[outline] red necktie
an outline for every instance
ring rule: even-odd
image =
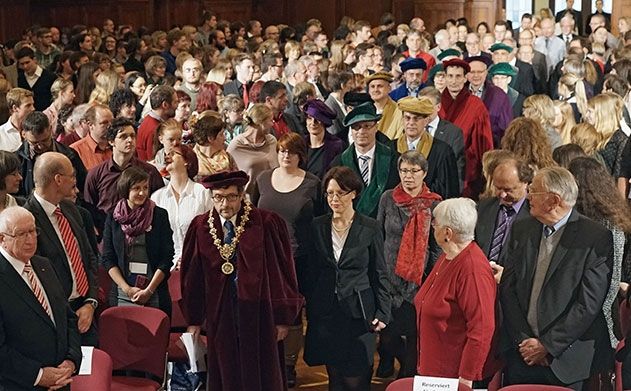
[[[23,273],[26,273],[29,283],[34,294],[38,301],[41,305],[47,314],[52,318],[52,313],[47,303],[43,292],[36,278],[35,279],[35,274],[29,261],[24,267]]]
[[[247,90],[246,84],[243,84],[243,99],[244,105],[246,109],[248,108],[249,100],[249,98]]]
[[[89,286],[86,274],[84,270],[78,244],[68,221],[61,211],[59,207],[57,207],[54,212],[57,219],[64,246],[69,256],[70,262],[75,279],[78,294],[81,296],[85,296],[87,294]]]

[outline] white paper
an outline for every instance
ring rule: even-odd
[[[148,268],[148,264],[145,263],[129,262],[129,267],[130,273],[135,274],[139,274],[143,275],[147,274]]]
[[[81,346],[82,355],[82,359],[78,375],[91,375],[92,371],[92,359],[93,355],[94,347],[90,346]]]
[[[189,358],[189,363],[191,368],[191,372],[197,373],[206,371],[206,363],[205,356],[207,352],[207,348],[204,344],[200,343],[200,339],[194,341],[192,333],[182,333],[180,338],[183,343]]]
[[[413,386],[413,391],[457,391],[458,387],[459,379],[423,376],[415,376]]]

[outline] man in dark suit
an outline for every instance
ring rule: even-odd
[[[72,375],[78,370],[82,357],[75,313],[69,307],[62,288],[49,261],[45,258],[34,255],[37,247],[37,230],[33,215],[24,208],[15,206],[5,209],[0,215],[0,313],[0,363],[0,389],[16,391],[43,390],[62,388],[68,390]]]
[[[566,43],[566,46],[569,46],[569,43],[576,37],[579,35],[574,34],[575,26],[576,22],[571,15],[566,15],[561,18],[560,22],[561,32],[558,36],[560,38]]]
[[[51,87],[57,76],[51,72],[39,66],[36,60],[34,51],[29,47],[24,47],[17,51],[16,56],[19,70],[18,73],[17,87],[23,88],[33,92],[35,110],[43,111],[51,104],[52,98]]]
[[[534,86],[535,82],[533,69],[531,65],[516,59],[514,50],[515,44],[511,39],[511,45],[503,42],[494,44],[490,49],[493,54],[493,63],[497,64],[498,63],[505,62],[517,68],[517,75],[511,82],[510,86],[525,96],[529,96],[534,94]]]
[[[232,94],[236,95],[243,99],[246,108],[248,107],[249,101],[249,83],[251,83],[254,73],[254,63],[252,57],[247,54],[239,54],[233,61],[235,72],[235,80],[230,81],[225,83],[223,87],[223,92],[224,96]]]
[[[558,12],[555,16],[555,23],[559,23],[564,16],[569,15],[573,18],[578,29],[578,35],[583,35],[583,27],[582,29],[583,24],[582,13],[579,11],[573,9],[574,0],[566,0],[566,9]]]
[[[595,0],[596,11],[590,15],[586,22],[585,27],[585,33],[588,37],[593,31],[589,23],[592,17],[596,15],[600,15],[604,18],[606,22],[605,26],[609,31],[611,28],[611,14],[603,11],[603,0]]]
[[[528,13],[524,13],[521,17],[520,22],[520,27],[513,29],[513,38],[517,41],[519,40],[521,33],[522,32],[531,28],[532,26],[532,14]]]
[[[573,209],[578,193],[578,187],[572,174],[564,168],[552,167],[539,170],[529,188],[530,213],[532,217],[517,221],[513,226],[502,259],[505,269],[501,278],[500,297],[503,319],[501,350],[504,354],[506,365],[504,375],[507,384],[551,384],[582,390],[584,381],[611,357],[612,351],[602,307],[611,281],[613,258],[613,240],[609,230],[583,216]]]
[[[460,192],[461,194],[464,186],[465,164],[464,139],[462,130],[452,123],[439,117],[438,113],[441,107],[441,92],[434,87],[427,87],[420,91],[419,97],[427,96],[431,99],[434,105],[434,112],[428,118],[427,131],[431,136],[448,144],[452,149],[456,158],[456,162],[458,169],[458,173],[460,184]]]
[[[81,214],[77,208],[69,199],[73,194],[76,183],[73,166],[67,156],[54,152],[48,152],[41,155],[35,163],[33,174],[36,188],[24,205],[35,217],[40,234],[37,247],[37,254],[48,258],[51,262],[71,307],[78,317],[78,327],[81,334],[82,345],[96,346],[98,337],[93,320],[98,301],[97,259],[91,248]]]
[[[523,218],[530,216],[527,195],[527,188],[533,177],[533,171],[526,163],[517,159],[509,158],[499,163],[492,173],[492,180],[495,196],[478,202],[478,219],[475,232],[475,240],[490,261],[498,262],[502,254],[507,237],[514,222]]]
[[[21,173],[23,180],[17,195],[28,197],[31,193],[34,187],[34,176],[33,172],[35,163],[43,153],[55,151],[62,154],[70,160],[77,179],[77,187],[82,190],[87,176],[87,171],[80,157],[75,150],[60,143],[54,140],[48,118],[44,113],[36,111],[27,115],[22,124],[22,129],[21,133],[23,140],[22,145],[16,152],[21,162]]]
[[[548,70],[546,63],[546,59],[545,55],[534,48],[534,39],[535,39],[533,31],[529,29],[521,32],[518,40],[519,46],[518,54],[520,62],[529,63],[532,65],[533,71],[535,78],[535,92],[539,94],[547,92]],[[528,56],[531,61],[527,61],[521,56],[527,56],[531,51],[533,56]],[[524,51],[522,55],[522,48],[527,47]]]

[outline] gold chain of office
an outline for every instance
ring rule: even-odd
[[[208,221],[210,228],[210,233],[214,244],[218,250],[222,258],[225,262],[221,265],[221,271],[227,275],[234,273],[234,266],[230,261],[233,256],[242,234],[245,230],[245,225],[249,220],[249,215],[252,207],[250,202],[245,201],[244,212],[238,225],[235,230],[235,236],[230,244],[222,244],[222,240],[218,238],[216,229],[214,226],[214,221],[213,212],[209,213],[209,217]]]

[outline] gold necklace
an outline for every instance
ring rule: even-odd
[[[222,244],[222,241],[218,238],[216,229],[214,226],[214,222],[213,211],[210,212],[208,221],[210,228],[210,233],[214,244],[218,250],[222,259],[225,261],[221,266],[221,271],[226,275],[232,274],[234,271],[234,266],[230,261],[235,251],[241,236],[245,229],[245,225],[249,220],[249,216],[252,206],[250,202],[246,200],[244,208],[244,212],[241,218],[240,224],[235,228],[235,236],[230,244]]]

